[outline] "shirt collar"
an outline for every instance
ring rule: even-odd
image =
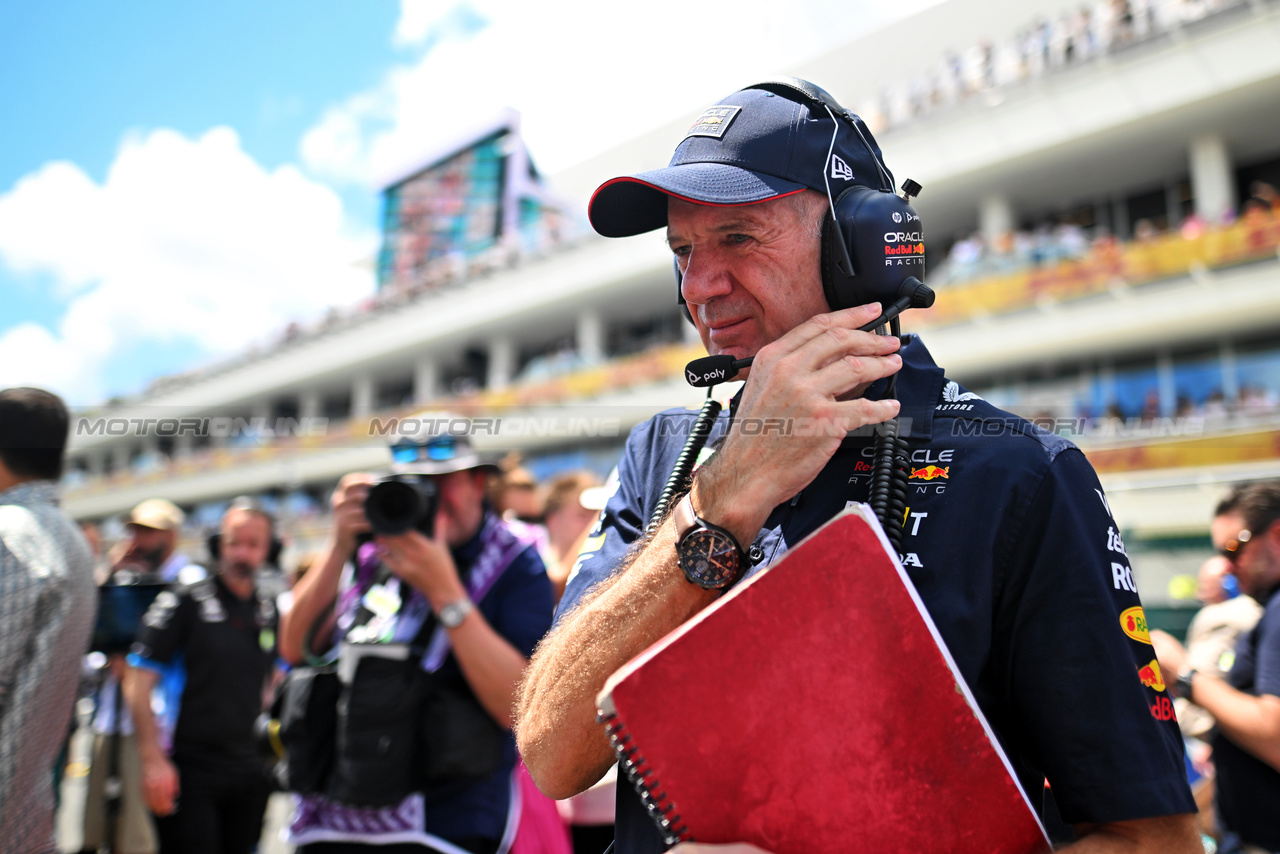
[[[0,492],[0,505],[14,505],[28,507],[40,504],[58,505],[60,500],[58,484],[52,480],[42,479],[25,481]]]
[[[903,427],[909,426],[909,431],[903,430],[901,436],[927,440],[932,436],[934,411],[940,400],[945,381],[944,372],[935,362],[918,334],[903,335],[906,341],[899,352],[903,360],[903,368],[899,371],[896,392],[897,399],[901,402],[900,423]],[[864,395],[866,399],[882,400],[888,387],[888,379],[882,379],[872,384]]]

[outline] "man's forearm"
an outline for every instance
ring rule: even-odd
[[[144,760],[149,757],[163,755],[163,750],[160,744],[159,731],[151,706],[151,696],[158,679],[158,675],[149,670],[130,666],[126,669],[121,688],[133,722],[135,737],[139,752]]]
[[[542,791],[555,798],[565,798],[586,789],[615,761],[603,728],[595,722],[596,696],[607,678],[627,661],[710,604],[718,594],[688,584],[676,564],[674,526],[669,518],[627,566],[597,588],[592,597],[570,614],[536,649],[518,695],[517,738],[526,764]]]
[[[1095,825],[1075,825],[1078,841],[1060,850],[1074,854],[1202,854],[1203,850],[1194,821],[1194,815],[1182,814]]]
[[[305,643],[309,632],[326,607],[334,601],[342,569],[353,550],[354,542],[335,536],[315,568],[300,579],[293,592],[293,601],[290,610],[280,619],[280,656],[292,664],[297,664],[303,659]]]
[[[1220,732],[1237,745],[1280,771],[1280,698],[1272,695],[1255,696],[1239,691],[1212,674],[1200,672],[1194,678],[1191,700],[1214,716]]]

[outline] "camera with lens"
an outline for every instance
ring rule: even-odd
[[[158,575],[140,568],[119,568],[109,580],[98,587],[98,610],[90,647],[92,651],[108,654],[127,653],[141,625],[144,616],[159,593],[169,585]]]
[[[395,474],[381,479],[370,488],[364,503],[365,514],[375,535],[397,535],[415,529],[430,539],[434,532],[434,521],[438,505],[438,486],[433,476],[418,474]]]

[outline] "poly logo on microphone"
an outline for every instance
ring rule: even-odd
[[[686,369],[686,379],[689,384],[696,386],[700,380],[700,376],[692,371]]]
[[[833,153],[831,160],[831,177],[841,179],[848,181],[854,178],[853,172],[849,166],[840,156]]]

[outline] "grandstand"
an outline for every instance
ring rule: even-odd
[[[983,396],[1075,439],[1100,471],[1150,605],[1176,606],[1192,592],[1176,582],[1208,553],[1207,524],[1213,501],[1229,481],[1280,475],[1280,203],[1272,187],[1280,186],[1280,2],[1273,0],[1107,0],[1085,8],[1058,0],[950,0],[788,71],[816,81],[869,119],[897,179],[918,179],[936,307],[904,319],[904,329],[921,332],[947,373]],[[79,518],[106,519],[155,494],[193,509],[193,535],[236,493],[262,493],[284,516],[286,530],[305,542],[321,529],[328,491],[342,473],[382,466],[387,438],[415,412],[434,408],[506,420],[500,436],[476,436],[477,444],[519,449],[540,477],[572,464],[608,470],[629,427],[661,407],[696,403],[700,394],[682,383],[682,365],[702,351],[675,307],[670,261],[659,238],[597,239],[581,223],[587,197],[602,179],[665,163],[688,115],[544,181],[529,164],[514,116],[510,116],[388,183],[379,295],[366,306],[335,308],[317,328],[284,330],[276,346],[186,375],[159,380],[139,396],[84,416],[72,440],[65,506]],[[416,243],[409,212],[415,198],[460,221]],[[211,419],[199,436],[165,428],[183,419]],[[433,192],[470,181],[443,206]]]

